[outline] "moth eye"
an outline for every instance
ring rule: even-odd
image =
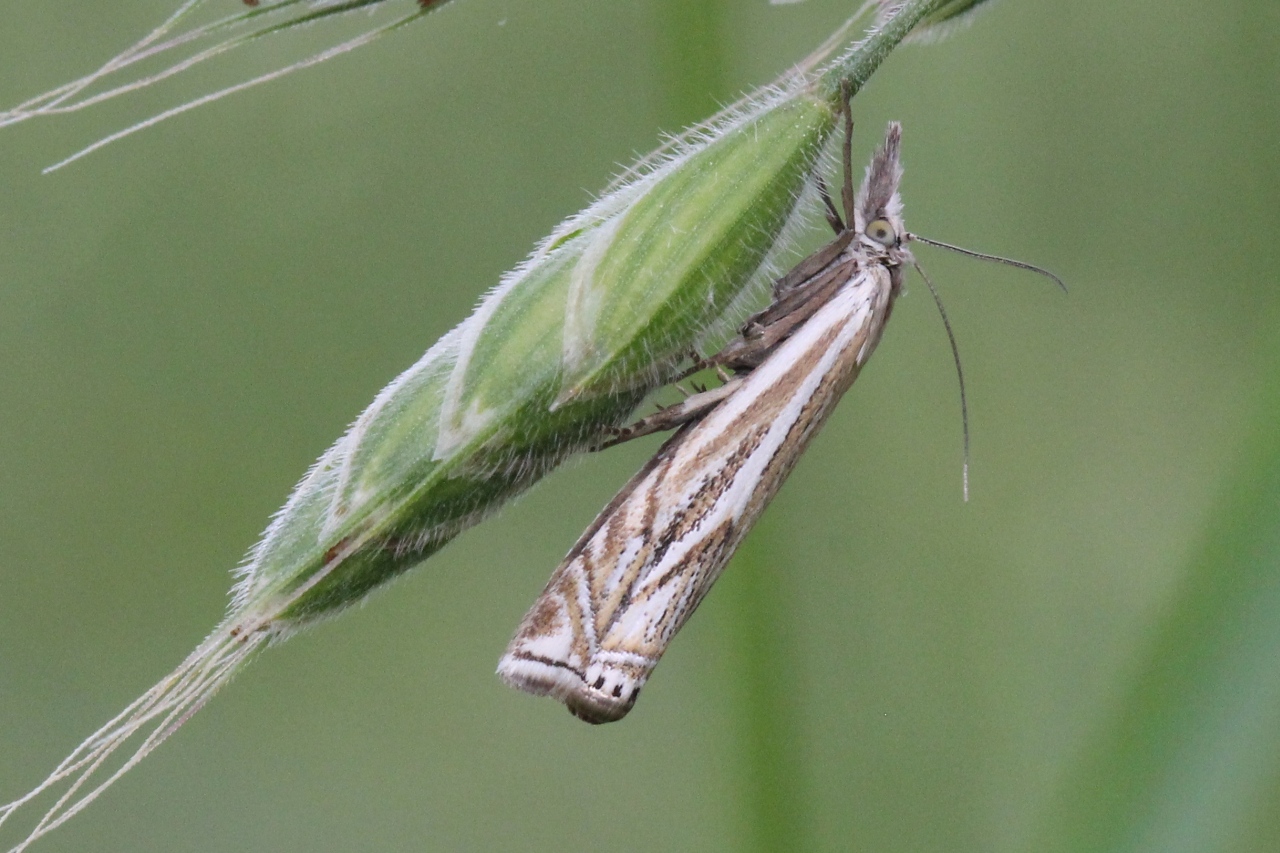
[[[877,219],[870,223],[865,230],[866,235],[876,242],[886,246],[894,246],[897,242],[897,234],[892,224],[885,219]]]

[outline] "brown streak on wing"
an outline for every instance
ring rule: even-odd
[[[796,288],[831,264],[848,248],[856,233],[851,228],[847,228],[827,244],[795,265],[790,271],[776,281],[773,288],[775,297],[783,296]]]
[[[892,307],[892,278],[880,267],[872,272],[884,274],[888,280],[876,292],[876,303],[872,308],[872,319],[861,328],[846,347],[854,356],[841,361],[843,369],[831,371],[824,376],[819,387],[810,398],[767,464],[761,478],[761,487],[754,492],[742,515],[747,530],[767,506],[798,461],[809,442],[818,432],[843,395],[856,379],[862,366],[878,342]]]
[[[669,568],[653,591],[684,573],[688,576],[690,605],[673,624],[660,624],[663,641],[682,625],[711,586],[738,545],[790,473],[804,449],[856,377],[869,352],[865,345],[878,340],[892,302],[888,276],[877,290],[871,317],[844,348],[850,356],[839,360],[840,368],[828,372],[790,425],[785,436],[767,462],[756,489],[734,525],[722,525],[729,529],[709,531],[676,566]],[[740,445],[730,452],[721,474],[730,480],[755,451],[772,425],[839,335],[841,329],[833,327],[807,349],[772,386],[775,392],[758,398],[735,418],[734,424],[743,428],[727,427],[703,447],[689,467],[701,471],[712,460],[726,457],[724,443],[736,439]],[[700,521],[712,508],[721,489],[707,488],[690,507],[690,515]],[[707,485],[720,485],[721,475],[708,478]],[[682,533],[692,528],[683,517],[680,525]],[[880,269],[871,272],[879,279]],[[692,563],[696,571],[687,571]]]
[[[798,425],[806,443],[809,432],[806,428],[816,414],[824,414],[834,406],[834,400],[806,405],[765,468],[764,481],[745,509],[738,524],[728,523],[692,536],[716,507],[727,486],[755,453],[800,386],[841,334],[841,328],[834,325],[807,348],[772,386],[776,393],[761,396],[736,416],[732,424],[716,426],[717,431],[698,448],[693,459],[653,469],[653,476],[637,486],[644,486],[644,501],[650,506],[659,502],[655,497],[669,484],[673,493],[688,496],[685,504],[674,509],[661,529],[655,529],[652,515],[647,517],[644,531],[631,531],[646,542],[656,542],[647,560],[635,560],[627,572],[630,606],[638,606],[661,593],[670,594],[670,602],[652,623],[646,642],[640,649],[632,646],[628,650],[658,657],[667,641],[694,611],[770,497],[773,497],[795,459],[780,467],[776,463],[797,443],[792,437]],[[642,589],[632,588],[641,579],[640,570],[660,563],[674,541],[690,542],[690,550],[655,580],[645,582]],[[610,608],[607,618],[597,618],[598,638],[602,648],[607,648],[609,632],[625,608]],[[671,463],[678,457],[685,442],[705,437],[699,433],[705,420],[674,441]],[[813,400],[821,400],[832,383],[843,379],[844,370],[824,378]],[[857,335],[851,346],[861,348],[866,333]],[[666,587],[678,582],[683,588],[669,591]],[[702,478],[695,489],[691,478]],[[603,607],[597,617],[606,617]]]

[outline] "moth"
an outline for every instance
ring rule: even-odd
[[[877,346],[903,283],[904,265],[918,266],[905,244],[913,239],[1056,276],[1032,266],[973,252],[909,234],[904,227],[899,192],[901,126],[890,122],[883,144],[875,152],[855,195],[851,167],[852,116],[844,100],[842,216],[819,180],[818,187],[836,237],[775,282],[771,306],[746,321],[740,336],[714,356],[696,363],[689,373],[715,366],[726,382],[628,427],[613,443],[660,430],[678,429],[608,504],[569,552],[524,618],[500,662],[497,673],[512,688],[560,699],[576,717],[591,723],[613,722],[626,715],[676,632],[695,610]]]
[[[844,103],[843,220],[820,184],[835,238],[775,282],[773,304],[747,321],[740,337],[696,368],[712,366],[735,374],[720,387],[694,395],[625,431],[624,439],[667,428],[680,427],[602,511],[570,551],[523,620],[497,669],[504,682],[520,690],[561,699],[576,717],[595,724],[621,719],[629,710],[674,635],[689,618],[876,347],[902,286],[904,264],[910,262],[899,194],[901,127],[891,122],[883,145],[875,152],[855,196],[851,171],[852,114]]]

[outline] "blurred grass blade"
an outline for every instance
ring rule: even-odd
[[[783,541],[768,513],[734,556],[732,578],[721,593],[731,617],[725,620],[723,631],[730,670],[734,675],[731,715],[736,740],[734,777],[738,786],[746,839],[743,850],[761,853],[815,849],[811,795],[807,789],[805,724],[807,719],[803,679],[796,675],[804,670],[803,653],[796,642],[795,621],[799,615],[786,567],[792,568],[790,557],[778,544]]]
[[[53,171],[122,138],[200,106],[325,61],[365,45],[448,4],[452,0],[341,0],[317,3],[312,0],[278,0],[255,5],[206,23],[195,23],[195,17],[208,0],[187,0],[161,26],[90,74],[32,98],[0,114],[0,127],[32,119],[78,111],[155,85],[195,66],[270,36],[277,36],[364,10],[367,14],[385,6],[408,6],[412,9],[385,23],[364,27],[358,34],[298,60],[187,101],[105,137],[44,170]],[[144,71],[145,63],[159,64],[158,70]]]
[[[1273,384],[1254,422],[1262,426],[1241,456],[1235,476],[1212,514],[1201,546],[1133,684],[1065,783],[1029,850],[1124,853],[1182,853],[1261,849],[1242,839],[1250,824],[1273,817],[1275,784],[1280,775],[1280,559],[1280,409],[1280,381]]]

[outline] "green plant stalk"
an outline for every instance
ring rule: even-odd
[[[1048,852],[1173,853],[1235,849],[1252,816],[1273,813],[1276,768],[1280,766],[1280,584],[1280,430],[1280,383],[1272,383],[1253,423],[1261,425],[1240,456],[1237,473],[1212,513],[1203,541],[1133,683],[1062,784],[1028,849]]]

